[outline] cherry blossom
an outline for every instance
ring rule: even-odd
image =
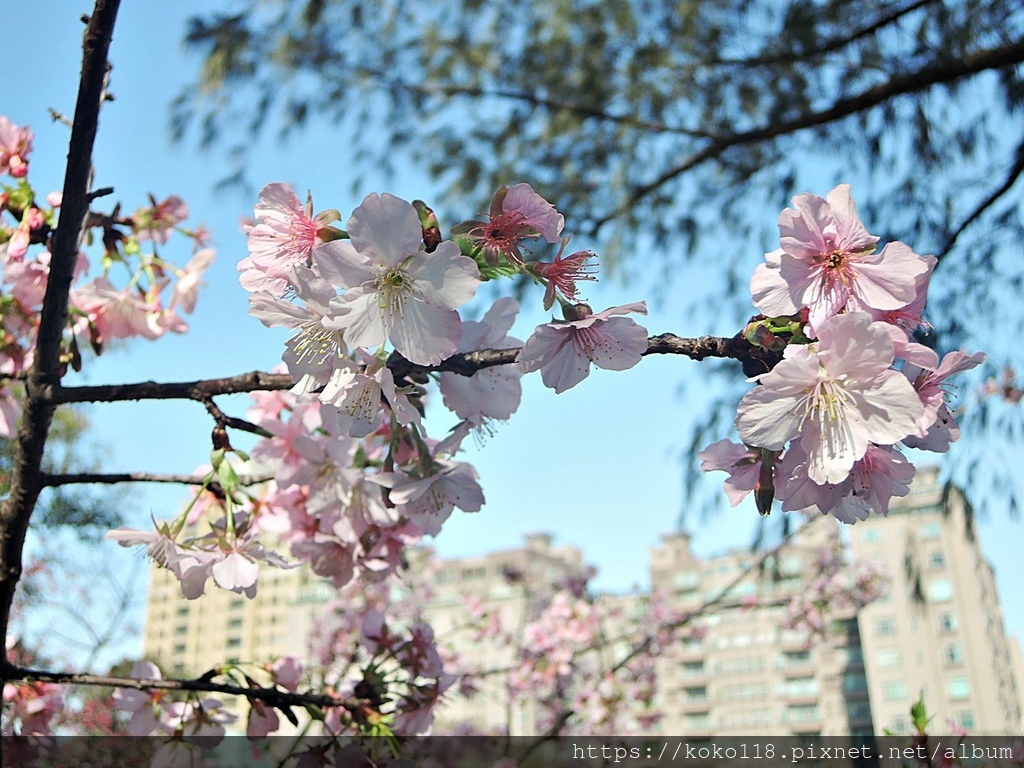
[[[152,206],[138,209],[132,217],[133,228],[139,242],[151,239],[157,243],[164,244],[168,242],[170,235],[176,225],[188,218],[189,212],[187,203],[181,198],[175,195],[171,195],[160,203],[151,198]]]
[[[302,306],[278,298],[268,291],[258,291],[249,295],[250,313],[268,327],[282,326],[295,329],[293,336],[287,341],[284,359],[289,371],[297,379],[293,391],[298,394],[309,393],[324,385],[341,361],[347,359],[348,349],[342,333],[328,322],[329,303],[336,297],[336,293],[327,282],[305,267],[297,266],[292,268],[290,275],[296,298],[302,301]]]
[[[461,321],[456,309],[472,298],[481,280],[475,261],[461,254],[454,242],[443,241],[431,253],[422,249],[422,230],[417,213],[411,204],[394,196],[370,194],[354,212],[348,224],[349,241],[340,240],[325,244],[316,250],[314,261],[320,274],[332,284],[346,291],[332,302],[329,327],[342,331],[351,345],[372,348],[389,339],[400,354],[413,363],[435,365],[455,352],[461,337]]]
[[[542,237],[549,243],[558,243],[565,218],[527,183],[519,183],[509,188],[501,186],[492,199],[487,221],[472,221],[459,225],[452,231],[456,234],[466,234],[471,242],[481,249],[487,262],[492,265],[497,265],[503,256],[511,265],[521,265],[523,261],[519,245],[524,239]]]
[[[308,197],[305,207],[290,186],[280,183],[264,185],[254,209],[256,222],[247,228],[248,248],[250,256],[239,265],[241,283],[248,291],[264,290],[276,295],[282,295],[288,290],[292,266],[310,267],[313,250],[319,245],[340,235],[339,231],[329,226],[341,217],[336,210],[329,210],[313,216],[312,197]]]
[[[923,407],[906,378],[890,367],[894,359],[892,343],[883,323],[875,324],[867,313],[855,312],[831,318],[819,328],[819,342],[811,345],[789,345],[781,362],[770,372],[759,377],[760,385],[746,395],[740,403],[736,426],[744,443],[778,451],[797,437],[808,456],[808,476],[816,483],[837,483],[846,478],[856,461],[864,456],[869,443],[892,444],[914,431]]]
[[[924,412],[918,420],[916,434],[907,436],[902,442],[909,447],[938,452],[946,452],[951,444],[959,438],[960,430],[946,403],[947,392],[941,387],[949,376],[971,370],[985,361],[986,355],[980,352],[969,355],[963,350],[947,353],[939,364],[937,354],[929,349],[930,358],[921,365],[909,363],[904,366],[903,372],[912,383],[924,407]]]
[[[470,464],[434,457],[435,470],[423,478],[397,473],[381,473],[373,477],[373,481],[391,489],[389,495],[391,502],[427,535],[436,535],[455,507],[467,512],[475,512],[481,509],[484,502],[483,492],[479,485],[476,472]]]
[[[725,492],[732,506],[736,506],[753,491],[761,480],[766,467],[770,477],[772,470],[772,462],[766,462],[766,457],[772,455],[770,451],[739,444],[727,439],[723,439],[707,447],[697,456],[701,461],[701,470],[705,472],[719,470],[727,472],[729,476],[724,483]]]
[[[8,174],[15,178],[24,178],[28,171],[28,155],[32,149],[33,134],[27,126],[19,127],[10,121],[6,116],[0,115],[0,174]]]
[[[149,303],[135,291],[128,289],[117,289],[106,277],[99,277],[87,285],[72,291],[71,302],[86,315],[99,332],[101,339],[125,339],[137,336],[154,339],[162,335],[164,328],[151,322],[151,316],[160,308]]]
[[[201,285],[200,280],[202,273],[212,265],[215,254],[214,249],[206,248],[196,252],[180,273],[169,304],[169,308],[173,309],[180,306],[183,312],[191,314],[194,310],[199,289]]]
[[[445,405],[462,419],[466,419],[474,426],[480,426],[490,419],[507,420],[518,408],[522,393],[520,380],[522,373],[515,365],[503,365],[483,369],[468,377],[449,372],[441,372],[440,389]],[[519,303],[510,297],[502,297],[495,302],[480,321],[462,321],[462,338],[456,352],[467,352],[483,349],[504,349],[520,346],[523,342],[508,335],[519,309]]]
[[[773,317],[795,314],[802,306],[808,308],[810,324],[815,330],[826,320],[845,310],[895,310],[906,306],[917,297],[918,278],[930,270],[929,262],[902,243],[889,243],[879,254],[874,252],[878,238],[867,233],[858,216],[847,185],[840,185],[829,193],[827,200],[806,193],[793,198],[794,209],[787,208],[779,218],[781,248],[766,255],[766,262],[757,267],[751,282],[754,303],[763,314]]]
[[[578,251],[563,259],[560,251],[552,263],[536,261],[530,265],[530,271],[547,282],[543,303],[544,310],[548,310],[553,306],[557,292],[570,301],[577,301],[577,280],[597,281],[587,262],[595,258],[595,254],[589,251]]]
[[[646,302],[636,302],[607,309],[594,315],[586,304],[574,305],[564,321],[556,321],[538,327],[523,347],[518,359],[519,368],[524,373],[540,369],[543,383],[560,394],[589,376],[591,364],[606,370],[625,370],[638,364],[647,348],[647,330],[628,318],[614,316],[634,312],[647,315]]]

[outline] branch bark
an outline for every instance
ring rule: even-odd
[[[42,483],[43,487],[56,487],[73,484],[108,484],[131,483],[159,483],[201,486],[204,480],[204,476],[185,474],[138,472],[125,472],[123,473],[88,473],[42,474]],[[241,485],[253,485],[272,480],[272,475],[241,478]],[[217,483],[209,483],[208,488],[216,493],[220,487]]]
[[[51,386],[41,391],[40,396],[53,404],[92,402],[113,402],[158,399],[188,399],[206,404],[211,397],[218,395],[290,389],[294,383],[290,375],[255,371],[238,376],[181,382],[160,382],[150,381],[126,384],[69,387]],[[648,349],[642,354],[677,354],[699,361],[708,358],[734,359],[754,370],[753,375],[771,370],[779,355],[752,345],[739,335],[730,338],[706,336],[687,338],[667,333],[648,338]],[[513,347],[506,349],[488,349],[456,354],[435,366],[416,365],[393,352],[387,364],[397,380],[434,372],[450,372],[468,376],[487,368],[515,363],[521,348]],[[241,420],[228,418],[226,425],[244,429],[255,426]]]
[[[8,681],[33,681],[99,687],[110,687],[143,691],[164,690],[218,693],[245,697],[251,700],[259,700],[279,709],[293,707],[305,707],[309,705],[323,708],[332,707],[342,707],[351,712],[358,712],[363,701],[355,697],[340,698],[324,694],[294,693],[273,688],[246,687],[214,682],[204,677],[193,679],[140,679],[43,670],[21,667],[4,660],[0,665],[0,677]]]
[[[100,106],[105,97],[108,69],[107,56],[120,0],[97,0],[84,35],[82,68],[68,155],[59,223],[52,240],[50,270],[40,321],[34,360],[25,382],[26,394],[8,497],[0,509],[0,635],[6,640],[13,596],[22,572],[22,553],[30,519],[42,486],[41,464],[48,432],[56,405],[45,393],[59,386],[61,344],[67,316],[67,300],[89,206],[92,169],[92,151],[98,126]]]
[[[825,109],[804,114],[788,120],[779,120],[760,127],[723,136],[710,142],[701,149],[691,154],[650,182],[635,186],[623,204],[613,211],[597,218],[591,226],[594,233],[612,220],[625,214],[634,206],[668,182],[704,163],[718,157],[727,149],[738,146],[762,143],[784,135],[840,120],[851,115],[863,112],[899,96],[924,90],[936,84],[951,82],[990,69],[997,69],[1021,63],[1024,59],[1024,39],[1019,39],[996,48],[988,49],[960,58],[942,59],[915,71],[897,75],[856,95],[840,99]]]

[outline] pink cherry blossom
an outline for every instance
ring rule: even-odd
[[[969,355],[963,350],[947,353],[939,364],[937,354],[929,349],[930,359],[922,365],[909,363],[904,366],[904,375],[911,381],[925,409],[916,425],[916,433],[903,439],[904,444],[909,447],[946,453],[950,444],[959,438],[960,430],[946,403],[947,394],[942,386],[948,377],[975,368],[986,360],[986,355],[980,352]]]
[[[842,522],[850,524],[867,518],[870,513],[887,515],[891,498],[906,496],[916,471],[914,466],[893,446],[879,446],[871,444],[864,457],[856,462],[849,478],[840,487],[847,492],[833,507],[821,511],[831,514]]]
[[[269,669],[275,684],[283,688],[288,691],[293,692],[297,690],[303,674],[303,666],[301,661],[295,656],[284,656],[279,659],[270,665]]]
[[[523,239],[541,237],[550,243],[558,243],[565,218],[549,203],[526,183],[520,183],[509,188],[501,187],[492,198],[488,220],[467,222],[454,228],[456,234],[467,234],[471,242],[481,248],[488,263],[496,266],[502,256],[512,265],[522,264],[522,254],[519,245]]]
[[[736,426],[744,443],[778,451],[797,437],[808,458],[808,476],[817,484],[842,482],[866,451],[869,443],[893,444],[912,432],[924,408],[904,376],[889,368],[894,359],[892,343],[884,323],[874,323],[866,313],[856,312],[834,317],[819,328],[819,340],[816,344],[787,346],[784,359],[770,372],[759,377],[760,385],[746,395],[740,403]]]
[[[895,310],[906,306],[917,297],[917,279],[930,270],[929,262],[902,243],[889,243],[879,254],[874,252],[878,238],[867,233],[858,216],[847,185],[840,185],[830,192],[827,200],[806,193],[793,198],[794,209],[785,209],[779,219],[781,249],[766,255],[766,262],[757,268],[751,282],[754,303],[763,314],[772,317],[791,315],[804,307],[808,308],[810,324],[814,330],[827,319],[845,310]]]
[[[250,313],[268,327],[281,326],[296,329],[287,343],[284,361],[297,383],[293,390],[297,394],[312,392],[325,384],[341,361],[347,359],[348,349],[341,332],[327,324],[328,304],[337,294],[327,282],[305,267],[297,266],[292,268],[290,280],[297,298],[304,303],[304,307],[281,299],[266,291],[258,291],[249,295]]]
[[[215,254],[214,249],[206,248],[194,254],[178,278],[169,305],[170,310],[180,306],[185,313],[192,313],[195,307],[198,291],[201,285],[200,279],[203,272],[212,265]]]
[[[20,401],[12,395],[10,391],[4,386],[0,386],[0,437],[13,438],[16,432],[17,424],[21,411]]]
[[[0,115],[0,174],[8,174],[15,178],[23,178],[28,172],[28,155],[32,149],[33,134],[27,126],[19,127],[10,121],[6,116]]]
[[[485,499],[475,470],[470,464],[434,457],[435,468],[433,472],[425,477],[419,478],[399,473],[380,473],[370,479],[390,489],[389,497],[401,513],[412,521],[427,535],[437,535],[455,507],[467,512],[480,511]]]
[[[731,506],[735,507],[754,490],[762,476],[762,469],[766,458],[764,449],[755,448],[724,439],[707,446],[698,456],[701,461],[701,470],[705,472],[720,470],[727,472],[729,476],[724,483],[724,490],[730,501]]]
[[[163,334],[163,328],[150,322],[150,315],[159,308],[146,302],[138,292],[130,289],[118,290],[106,277],[100,277],[78,289],[72,291],[71,301],[75,307],[85,313],[99,332],[103,340],[112,339],[124,339],[139,336],[153,340]]]
[[[152,206],[147,208],[141,208],[132,215],[132,223],[137,238],[140,242],[151,239],[160,244],[165,244],[176,225],[188,218],[189,212],[187,203],[181,198],[173,194],[158,204],[151,196]]]
[[[529,266],[533,274],[547,281],[543,302],[544,309],[548,310],[553,306],[556,296],[556,291],[569,301],[577,301],[577,281],[597,281],[587,262],[596,257],[591,251],[578,251],[563,259],[560,251],[553,262],[534,262]]]
[[[331,317],[327,326],[342,331],[351,345],[373,348],[389,339],[400,354],[413,363],[435,365],[455,352],[461,337],[461,321],[456,308],[471,300],[480,283],[479,271],[473,259],[462,255],[457,245],[449,241],[442,242],[431,253],[422,249],[422,230],[417,213],[411,204],[394,196],[370,194],[354,212],[348,224],[349,241],[340,240],[325,244],[316,250],[314,260],[320,274],[333,285],[348,290],[331,302]]]
[[[630,319],[612,316],[635,312],[647,315],[646,302],[636,302],[607,309],[594,315],[586,305],[575,305],[576,319],[557,321],[539,326],[523,347],[518,359],[520,370],[525,373],[540,369],[543,383],[561,393],[574,386],[589,375],[591,364],[606,370],[625,370],[638,364],[647,348],[647,330]]]
[[[275,295],[282,295],[287,291],[292,267],[298,265],[309,268],[314,248],[338,235],[338,231],[327,226],[339,218],[337,211],[329,210],[313,216],[312,198],[308,197],[305,207],[290,186],[280,183],[272,183],[264,186],[254,209],[255,223],[246,227],[250,257],[239,264],[241,284],[248,290],[265,290]]]
[[[518,409],[522,393],[520,380],[522,373],[515,365],[495,366],[478,371],[469,377],[450,372],[442,372],[440,376],[440,388],[444,404],[458,416],[469,421],[474,426],[479,426],[489,419],[506,420]],[[463,352],[486,349],[503,349],[521,346],[521,341],[508,335],[519,309],[519,303],[510,297],[502,297],[495,302],[480,321],[464,321],[462,325],[462,339],[456,351]]]
[[[396,388],[392,372],[382,361],[358,349],[366,368],[360,373],[354,364],[337,366],[318,397],[322,402],[332,405],[336,409],[333,414],[339,421],[339,432],[355,437],[364,437],[379,428],[383,397],[400,425],[420,422],[420,415],[407,396]]]

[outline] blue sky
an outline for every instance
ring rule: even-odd
[[[561,396],[541,386],[538,376],[527,377],[520,411],[480,450],[467,455],[480,472],[488,503],[478,515],[455,514],[435,543],[442,555],[459,556],[518,546],[525,532],[552,531],[558,542],[576,544],[600,570],[599,586],[616,590],[647,582],[648,549],[677,522],[681,508],[681,463],[687,425],[702,403],[680,400],[677,387],[685,378],[702,376],[701,365],[678,357],[651,357],[626,373],[599,372]],[[191,224],[203,223],[212,229],[218,254],[187,335],[137,343],[88,362],[85,373],[68,382],[93,384],[146,380],[187,380],[270,368],[279,360],[285,335],[269,332],[247,314],[247,294],[238,286],[235,265],[247,252],[237,222],[251,213],[253,198],[215,191],[215,183],[230,170],[223,154],[198,152],[193,143],[169,143],[169,102],[191,79],[198,63],[180,45],[188,15],[208,11],[214,3],[182,0],[174,3],[124,3],[111,52],[113,101],[104,108],[95,155],[96,186],[113,186],[128,210],[142,204],[150,191],[159,199],[177,193],[191,204]],[[30,124],[36,135],[32,177],[41,193],[61,187],[68,129],[49,120],[47,107],[72,114],[80,64],[81,14],[92,10],[83,0],[47,0],[31,4],[16,4],[5,13],[5,57],[18,65],[7,72],[0,110],[18,124]],[[99,440],[107,446],[106,469],[187,472],[208,460],[210,421],[199,404],[150,402],[94,406],[91,412]],[[365,193],[387,191],[408,199],[430,200],[443,219],[443,206],[429,180],[410,171],[385,186],[382,180],[353,197],[345,173],[349,161],[330,126],[316,125],[284,145],[264,138],[251,148],[250,177],[259,184],[282,180],[312,191],[318,208],[337,207],[345,218]],[[984,550],[995,565],[1008,627],[1019,636],[1024,630],[1024,605],[1015,597],[1024,581],[1024,561],[1019,556],[1020,527],[996,514],[979,525]],[[705,523],[693,516],[694,545],[702,554],[748,545],[758,518],[751,502],[732,510],[722,497],[721,513]],[[707,317],[687,317],[679,307],[680,290],[715,291],[716,275],[708,273],[679,280],[644,323],[652,333],[671,331],[686,336],[710,332]],[[135,486],[131,495],[132,523],[142,526],[150,514],[168,518],[183,498],[179,491]],[[626,286],[607,280],[585,292],[596,309],[646,298],[641,280]],[[527,299],[516,330],[521,338],[546,317],[538,295]],[[219,399],[222,409],[243,416],[247,400],[242,396]],[[96,556],[105,560],[132,556],[107,542]],[[773,222],[778,212],[756,210],[750,214]],[[431,433],[441,435],[447,425],[442,419]],[[170,253],[183,265],[188,252]],[[572,232],[572,211],[563,211]],[[752,252],[751,269],[761,254]]]

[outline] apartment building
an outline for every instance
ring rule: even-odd
[[[858,615],[873,717],[876,727],[902,734],[910,732],[908,705],[922,693],[939,729],[946,729],[949,721],[977,734],[1020,734],[1022,726],[1021,686],[1019,645],[1006,636],[993,570],[980,548],[970,507],[957,488],[945,493],[932,472],[923,472],[908,496],[896,503],[887,518],[871,518],[856,525],[850,533],[854,556],[884,563],[892,582],[888,597],[864,608]]]

